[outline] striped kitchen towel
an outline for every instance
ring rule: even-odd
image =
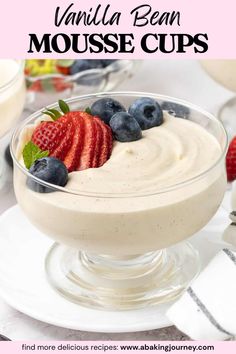
[[[227,340],[236,338],[236,252],[226,248],[221,251],[213,258],[209,264],[187,290],[183,295],[167,312],[167,316],[176,326],[180,330],[186,334],[192,339],[197,340]]]

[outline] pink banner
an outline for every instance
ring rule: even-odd
[[[95,341],[72,341],[68,342],[64,341],[60,342],[56,341],[46,341],[48,342],[38,341],[35,342],[31,341],[18,341],[14,342],[0,342],[0,353],[5,354],[12,354],[33,353],[37,354],[44,353],[50,354],[52,353],[56,354],[61,353],[65,354],[70,353],[81,352],[90,354],[99,353],[114,353],[119,354],[123,352],[128,353],[158,352],[162,353],[171,352],[175,352],[180,354],[185,353],[195,353],[195,352],[220,354],[224,353],[231,354],[235,354],[235,342],[212,342],[176,341],[164,342],[166,341],[156,342],[151,341],[145,342],[141,341],[135,342],[128,342],[124,341],[120,342],[110,341],[105,342]]]
[[[0,58],[14,57],[21,58],[74,58],[78,57],[91,58],[134,58],[138,59],[159,58],[232,58],[236,58],[235,33],[235,21],[236,5],[235,0],[213,1],[200,0],[196,1],[182,0],[139,0],[119,1],[95,0],[91,1],[83,0],[54,0],[37,2],[30,0],[8,0],[2,2],[0,20]]]

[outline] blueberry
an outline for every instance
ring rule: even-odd
[[[72,74],[73,75],[83,71],[93,69],[102,68],[103,66],[102,60],[88,59],[78,59],[80,60],[75,60],[74,62],[70,68],[70,74]]]
[[[185,106],[172,102],[168,102],[166,101],[162,103],[161,108],[166,111],[168,111],[168,113],[174,116],[176,116],[182,118],[188,119],[190,112],[189,108]]]
[[[101,60],[102,66],[105,67],[106,67],[112,64],[116,61],[118,60],[116,59],[109,59],[111,60],[107,59],[108,60],[103,59],[105,60]]]
[[[126,112],[119,112],[112,116],[112,117],[110,121],[110,126],[116,139],[117,140],[121,142],[128,142],[137,140],[141,139],[142,135],[142,132],[140,127],[136,120],[129,114]]]
[[[99,116],[106,124],[109,124],[109,122],[111,118],[115,113],[119,112],[126,111],[125,107],[122,105],[117,101],[111,98],[103,98],[94,102],[91,107],[91,114]]]
[[[79,59],[74,62],[70,68],[70,74],[73,75],[80,73],[87,70],[95,69],[99,69],[103,68],[103,65],[101,60],[97,60]],[[89,86],[99,86],[102,82],[103,79],[100,74],[95,75],[97,74],[92,73],[90,74],[88,73],[83,76],[76,79],[76,81],[78,85]]]
[[[10,151],[10,146],[9,144],[5,150],[5,155],[4,153],[5,159],[10,167],[13,167],[13,162]]]
[[[30,168],[29,171],[33,176],[38,178],[46,182],[56,185],[61,186],[65,186],[68,180],[68,171],[66,167],[63,162],[56,158],[52,157],[47,157],[36,160]],[[42,193],[47,193],[55,191],[53,188],[49,188],[42,185],[38,183],[29,177],[27,180],[27,184],[29,188],[37,192]]]
[[[130,115],[131,115],[136,119],[140,126],[142,130],[144,130],[157,126],[161,125],[163,122],[163,114],[162,110],[160,106],[154,99],[150,98],[147,98],[143,97],[145,98],[140,98],[134,101],[131,106],[130,106],[128,111]]]

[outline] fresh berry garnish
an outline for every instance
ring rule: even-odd
[[[65,67],[57,65],[56,64],[57,71],[62,74],[65,75],[69,75],[70,73],[70,68],[69,67]]]
[[[109,144],[105,143],[103,145],[103,142],[106,142],[105,137],[103,133],[103,129],[102,125],[103,123],[99,118],[95,117],[94,116],[94,121],[96,126],[95,133],[96,134],[95,141],[94,154],[92,163],[92,167],[100,166],[104,164],[103,163],[107,161],[107,160],[110,156],[106,158],[107,159],[103,162],[102,163],[103,148],[105,147],[109,147]]]
[[[119,112],[112,116],[112,117],[110,121],[110,126],[114,135],[116,139],[117,140],[121,142],[129,142],[141,139],[142,135],[142,132],[140,127],[138,123],[131,115],[126,112]]]
[[[67,145],[62,143],[58,148],[61,152],[61,155],[57,157],[63,160],[69,172],[71,172],[79,169],[80,159],[82,155],[82,151],[84,143],[84,135],[85,137],[84,128],[84,122],[81,118],[79,112],[72,112],[67,114],[63,117],[66,121],[65,123],[67,126],[69,136]],[[54,156],[54,151],[50,151],[50,156]],[[56,123],[62,119],[59,118]]]
[[[95,116],[99,116],[108,126],[110,121],[110,120],[113,115],[118,112],[125,112],[126,110],[124,106],[117,101],[111,98],[103,98],[94,102],[91,107],[91,114]]]
[[[43,92],[43,90],[42,81],[40,80],[36,80],[36,81],[31,83],[27,82],[28,88],[27,86],[28,90],[36,92]]]
[[[110,157],[112,149],[113,144],[112,133],[111,128],[103,122],[100,118],[95,116],[94,118],[97,124],[100,128],[102,133],[102,139],[103,143],[101,145],[98,156],[98,166],[102,166]]]
[[[103,67],[101,60],[91,59],[77,59],[79,60],[75,60],[73,64],[71,65],[70,70],[70,74],[72,74],[73,75],[83,71],[92,69],[101,68]]]
[[[65,80],[64,78],[57,77],[53,78],[52,76],[50,85],[51,85],[53,90],[57,92],[61,92],[68,89],[72,89],[73,87],[73,83]],[[48,86],[46,89],[50,90],[50,88]],[[65,73],[64,74],[65,76]]]
[[[181,118],[183,118],[187,119],[189,116],[190,112],[189,108],[180,104],[164,101],[161,105],[162,110],[168,111],[168,113],[174,116]]]
[[[143,97],[145,98],[140,98],[134,101],[132,104],[129,108],[128,113],[136,119],[142,130],[145,130],[156,126],[160,126],[163,122],[163,114],[162,110],[160,106],[154,99],[150,98],[147,98]]]
[[[54,157],[63,161],[69,172],[82,170],[90,168],[94,168],[102,166],[109,158],[112,150],[112,133],[110,127],[103,123],[99,117],[95,117],[88,113],[79,111],[69,112],[69,108],[65,102],[61,101],[59,103],[61,111],[65,114],[61,116],[57,110],[53,109],[49,109],[44,112],[56,121],[46,121],[42,122],[37,126],[32,135],[32,140],[30,143],[42,152],[47,152],[50,157]],[[29,169],[30,164],[28,164]]]
[[[236,179],[236,137],[234,137],[230,143],[226,157],[226,162],[227,178],[229,182],[231,182]]]
[[[69,75],[70,73],[70,66],[73,65],[74,61],[75,60],[65,59],[58,59],[56,62],[56,68],[58,72],[64,75]]]
[[[39,179],[48,183],[63,187],[67,184],[68,178],[68,171],[66,167],[62,161],[53,157],[45,157],[37,160],[33,163],[29,170],[30,173],[35,177],[39,178]],[[53,188],[50,188],[36,182],[36,181],[29,177],[27,180],[28,187],[37,192],[42,193],[47,193],[55,191]]]
[[[36,128],[33,134],[32,139],[33,143],[38,146],[41,150],[48,150],[52,152],[56,149],[62,140],[64,136],[65,136],[68,129],[69,121],[67,125],[64,118],[63,116],[63,118],[57,121],[57,123],[50,121],[46,121],[39,124]]]
[[[42,150],[36,145],[31,141],[29,141],[25,146],[22,153],[23,157],[24,163],[27,169],[31,169],[30,168],[36,160],[40,159],[41,158],[46,157],[49,155],[49,151],[48,150],[44,151]]]
[[[101,60],[102,66],[105,67],[106,67],[112,64],[118,60],[116,59],[109,59],[111,60],[107,59],[105,60]]]
[[[73,64],[70,68],[70,73],[71,75],[76,75],[75,79],[75,80],[78,85],[89,86],[98,86],[102,83],[103,79],[102,75],[98,71],[98,73],[94,72],[92,75],[89,71],[89,73],[85,73],[83,74],[84,71],[86,71],[94,69],[102,69],[103,67],[101,61],[102,60],[96,60],[78,59],[80,60],[75,60]]]
[[[80,115],[84,125],[84,135],[83,144],[80,156],[79,162],[76,169],[79,170],[84,170],[93,167],[93,159],[95,154],[96,146],[97,131],[97,127],[93,117],[85,112],[80,112]],[[96,164],[94,167],[97,167]],[[99,153],[99,151],[96,152]]]

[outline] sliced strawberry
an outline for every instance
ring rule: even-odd
[[[95,116],[94,119],[99,125],[101,127],[103,135],[101,149],[99,154],[99,158],[98,167],[102,166],[109,158],[111,153],[113,143],[112,140],[112,133],[110,127],[103,122],[100,118]]]
[[[92,167],[94,168],[99,166],[99,157],[101,149],[101,147],[103,143],[103,132],[102,128],[98,122],[94,119],[94,120],[96,127],[96,144],[94,150],[94,155],[91,168]]]
[[[71,117],[73,121],[74,128],[74,132],[72,144],[65,157],[63,161],[67,168],[69,172],[71,172],[77,170],[77,167],[80,161],[82,151],[85,139],[85,126],[83,118],[80,116],[80,112],[72,112],[67,114],[71,116]]]
[[[69,116],[64,116],[60,118],[61,122],[61,124],[66,124],[67,129],[65,134],[64,136],[57,147],[53,150],[51,152],[50,156],[56,157],[57,158],[63,161],[66,155],[71,147],[73,141],[73,137],[75,132],[75,128],[74,126],[73,119]]]
[[[99,167],[103,165],[110,156],[112,147],[112,133],[110,127],[105,124],[99,117],[95,117],[85,112],[76,111],[67,113],[55,121],[46,121],[39,124],[33,133],[32,138],[33,143],[37,145],[42,151],[49,150],[49,156],[59,158],[65,164],[69,172]]]
[[[58,146],[62,138],[66,132],[67,131],[67,127],[60,124],[56,124],[55,122],[47,121],[43,122],[38,125],[33,133],[32,138],[33,143],[37,145],[41,150],[48,150],[51,152]]]
[[[79,163],[76,169],[79,170],[83,170],[89,168],[93,166],[93,160],[95,152],[96,144],[96,139],[97,133],[96,124],[93,117],[89,114],[85,112],[81,112],[81,117],[84,121],[85,131],[84,144],[82,149],[80,158]]]

